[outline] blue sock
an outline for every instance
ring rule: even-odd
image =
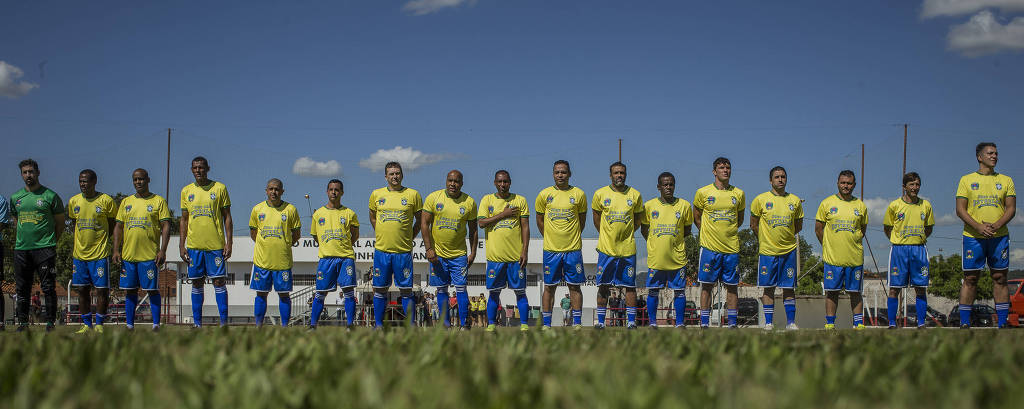
[[[284,327],[288,326],[290,320],[291,312],[291,301],[290,296],[283,296],[279,295],[279,312],[281,320],[281,326]]]
[[[971,316],[972,306],[967,304],[960,304],[959,307],[960,322],[961,326],[970,326],[971,322]]]
[[[654,290],[648,292],[647,301],[647,313],[650,326],[657,326],[657,316],[659,296],[659,292]]]
[[[925,326],[927,318],[927,295],[920,295],[916,297],[915,301],[917,320],[918,326]]]
[[[151,315],[152,322],[154,326],[159,326],[160,322],[161,295],[157,292],[155,292],[149,296],[150,303]]]
[[[469,315],[469,297],[467,293],[464,288],[456,288],[456,296],[458,309],[459,319],[460,326],[465,327],[467,324],[467,319]]]
[[[204,300],[204,290],[201,286],[200,288],[192,287],[191,299],[193,316],[193,321],[195,326],[201,326],[202,320],[202,312]]]
[[[310,327],[316,327],[318,324],[318,322],[324,308],[324,297],[323,293],[315,292],[314,295],[311,307],[310,322]]]
[[[356,300],[353,288],[344,291],[344,308],[346,316],[347,324],[349,326],[353,325],[356,313]]]
[[[833,315],[831,316],[827,315],[825,316],[826,324],[832,324],[834,325],[836,317]]]
[[[597,320],[599,325],[604,326],[606,321],[606,317],[607,309],[606,307],[598,307],[596,308],[596,312]]]
[[[675,326],[681,326],[685,325],[686,312],[685,310],[686,304],[686,300],[685,291],[681,290],[676,290],[675,295],[673,300],[675,316]]]
[[[90,313],[84,313],[86,314],[81,314],[82,323],[91,328],[93,325],[92,318],[92,314]],[[4,300],[0,300],[1,303]]]
[[[550,311],[542,311],[542,322],[543,326],[550,327],[551,327],[552,317],[552,312]]]
[[[529,302],[526,294],[526,290],[515,290],[517,301],[517,305],[519,313],[520,319],[521,324],[528,324],[529,320],[529,316],[530,310]]]
[[[105,315],[103,314],[95,313],[94,316],[94,325],[103,325],[105,317]]]
[[[701,326],[706,327],[708,327],[710,323],[710,309],[702,309],[700,312],[700,316]]]
[[[856,327],[863,324],[863,315],[862,313],[860,314],[853,314],[853,326]]]
[[[228,316],[228,298],[226,286],[215,286],[215,297],[218,308],[220,323],[220,325],[226,325]]]
[[[486,310],[488,324],[496,324],[496,318],[497,310],[499,307],[500,294],[500,290],[496,291],[491,291],[488,298]]]
[[[636,321],[636,307],[627,307],[626,310],[627,319],[627,323],[630,325],[635,325]]]
[[[572,310],[572,313],[573,325],[582,325],[582,310]]]
[[[995,308],[997,315],[997,325],[1000,329],[1006,327],[1010,305],[1010,303],[995,303]]]
[[[899,306],[899,302],[898,298],[892,297],[887,298],[887,316],[890,327],[896,327],[897,314]]]
[[[729,326],[736,326],[737,322],[738,310],[734,309],[727,309],[727,321]]]
[[[138,303],[138,294],[126,294],[125,303],[126,323],[128,327],[134,327],[135,322],[136,310]]]
[[[438,314],[439,318],[442,322],[445,327],[449,327],[451,323],[449,315],[449,297],[447,292],[445,291],[438,290],[436,296],[438,308]]]
[[[376,327],[383,327],[383,321],[386,310],[387,304],[387,299],[385,294],[374,292],[373,299],[373,308],[375,324]]]
[[[257,295],[254,301],[254,315],[256,322],[257,326],[262,326],[266,314],[267,308],[267,300],[266,295],[261,296]]]
[[[774,316],[774,304],[764,304],[762,307],[766,325],[772,325]]]
[[[784,308],[786,313],[787,319],[787,324],[795,324],[796,304],[796,299],[784,299]]]

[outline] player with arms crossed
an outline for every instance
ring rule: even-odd
[[[815,234],[823,249],[825,302],[826,312],[826,329],[835,329],[835,321],[839,292],[845,289],[850,297],[854,329],[864,329],[861,289],[863,266],[863,252],[862,241],[868,225],[868,216],[865,204],[859,199],[851,195],[856,184],[855,174],[850,170],[842,170],[837,178],[838,194],[830,196],[822,201],[816,212]]]
[[[970,328],[971,307],[975,299],[979,277],[982,269],[988,266],[993,282],[993,295],[999,328],[1005,328],[1010,305],[1007,284],[1007,276],[1009,268],[1009,233],[1006,225],[1015,217],[1016,203],[1015,188],[1012,178],[994,171],[998,160],[998,152],[995,143],[983,142],[976,146],[976,156],[979,166],[978,171],[965,175],[960,179],[956,195],[956,214],[964,222],[963,239],[963,269],[965,275],[961,289],[959,311],[961,328]]]
[[[402,186],[403,174],[401,166],[398,162],[388,162],[385,166],[385,175],[387,186],[373,191],[369,198],[369,219],[375,233],[375,243],[372,279],[372,285],[374,289],[373,308],[376,329],[382,329],[384,316],[388,301],[388,290],[394,280],[400,291],[401,305],[410,321],[414,323],[415,299],[412,293],[413,281],[412,246],[414,237],[420,232],[421,222],[422,198],[416,190]]]
[[[78,289],[79,297],[79,304],[83,325],[77,333],[87,333],[92,327],[97,332],[102,333],[104,320],[107,312],[109,292],[109,258],[111,254],[110,240],[117,209],[112,198],[108,195],[96,191],[97,175],[92,169],[85,169],[80,172],[78,180],[81,192],[69,199],[67,209],[68,217],[72,220],[71,227],[73,234],[73,245],[72,260],[73,264],[72,285]],[[90,314],[91,288],[97,289],[97,299],[96,314]]]
[[[57,240],[64,231],[65,213],[63,202],[57,194],[39,183],[39,170],[38,163],[30,158],[20,162],[18,166],[25,186],[11,196],[13,212],[17,222],[14,258],[14,269],[16,284],[16,317],[18,321],[17,332],[28,331],[29,304],[34,276],[38,276],[45,302],[47,326],[45,331],[52,331],[56,320],[57,302],[55,287],[56,269],[55,265]]]
[[[127,329],[134,329],[139,288],[148,292],[153,331],[159,330],[161,297],[158,287],[159,268],[165,263],[169,238],[171,217],[167,203],[163,197],[150,192],[149,188],[150,178],[146,169],[133,170],[132,179],[136,194],[123,198],[118,208],[113,236],[114,249],[113,254],[113,263],[122,263],[119,287],[126,291],[125,303]]]
[[[666,286],[674,291],[673,303],[676,328],[685,328],[686,284],[686,259],[685,238],[690,235],[693,217],[690,203],[683,199],[674,197],[675,178],[671,172],[663,172],[658,176],[657,186],[660,196],[644,203],[645,214],[642,219],[641,232],[647,243],[647,263],[650,270],[648,276],[646,285],[648,289],[647,306],[651,328],[657,328],[656,318],[660,289]]]
[[[310,234],[318,244],[318,254],[319,258],[316,277],[316,292],[312,301],[310,329],[316,329],[323,308],[327,293],[339,287],[343,294],[343,301],[348,331],[354,328],[356,301],[354,289],[357,284],[355,271],[353,243],[359,238],[359,224],[355,211],[341,204],[341,198],[344,193],[343,183],[337,179],[331,179],[327,185],[327,204],[319,208],[313,213]]]
[[[933,229],[935,223],[931,204],[926,200],[918,196],[921,186],[921,178],[915,171],[903,175],[903,195],[889,204],[885,213],[883,225],[884,231],[891,244],[889,259],[889,292],[887,301],[889,329],[895,328],[900,293],[908,284],[915,287],[916,297],[915,302],[918,328],[924,328],[926,323],[927,305],[926,291],[929,284],[928,270],[929,266],[928,254],[925,244]]]
[[[448,302],[448,286],[454,285],[459,312],[460,328],[467,331],[470,327],[468,321],[470,301],[466,290],[468,270],[474,262],[479,241],[478,236],[476,203],[473,198],[461,191],[463,184],[463,174],[457,170],[452,170],[446,174],[445,189],[435,191],[428,195],[423,203],[421,223],[421,230],[427,259],[430,264],[428,285],[436,287],[438,300]],[[446,309],[439,304],[439,315],[444,322],[448,322]],[[467,232],[470,244],[467,256]]]
[[[694,197],[693,208],[694,219],[699,231],[700,249],[698,267],[698,280],[701,284],[701,328],[707,328],[710,323],[711,292],[715,283],[721,281],[725,286],[727,293],[726,299],[728,323],[730,328],[736,328],[738,296],[737,287],[739,280],[738,270],[739,252],[738,226],[743,224],[745,201],[745,196],[742,190],[730,184],[731,170],[731,163],[727,158],[719,157],[714,160],[713,167],[714,182],[697,190]]]
[[[481,198],[478,215],[478,225],[485,230],[485,235],[487,266],[486,286],[489,292],[487,304],[488,331],[495,331],[497,310],[502,307],[500,300],[501,290],[505,288],[512,289],[515,295],[520,319],[520,331],[529,331],[528,321],[530,308],[526,292],[527,279],[525,267],[528,261],[529,229],[529,212],[527,198],[510,192],[511,179],[508,171],[500,170],[495,173],[494,182],[496,193],[487,195]]]
[[[758,284],[763,290],[762,302],[765,319],[765,330],[773,330],[774,304],[774,293],[776,287],[782,288],[784,304],[787,320],[786,330],[796,330],[795,313],[796,309],[795,290],[797,275],[797,252],[798,240],[796,235],[802,230],[804,213],[800,198],[786,190],[788,180],[786,170],[779,165],[770,170],[771,190],[758,195],[751,203],[750,210],[751,215],[750,226],[757,237],[759,246]]]
[[[622,162],[614,162],[609,168],[611,184],[598,189],[594,194],[592,202],[593,222],[599,233],[599,237],[597,249],[598,255],[596,282],[598,286],[597,301],[597,320],[596,329],[604,329],[608,301],[611,285],[625,289],[626,301],[627,329],[636,329],[636,247],[634,233],[640,226],[644,211],[642,196],[636,189],[626,185],[627,169]]]
[[[558,159],[553,166],[553,178],[555,184],[542,190],[535,200],[536,221],[538,229],[543,237],[544,280],[545,286],[542,299],[542,330],[549,330],[551,326],[551,313],[553,308],[555,289],[559,283],[565,282],[568,287],[572,308],[573,326],[577,329],[582,329],[582,293],[579,287],[586,279],[583,267],[581,233],[586,220],[587,203],[585,193],[577,187],[569,185],[571,171],[568,161]]]
[[[233,223],[230,210],[231,204],[227,189],[222,183],[210,180],[208,174],[210,167],[206,158],[199,156],[191,160],[191,171],[196,181],[182,188],[180,198],[181,205],[179,252],[182,260],[188,263],[188,278],[193,283],[191,298],[194,328],[201,328],[204,297],[204,285],[207,277],[212,278],[221,326],[227,326],[228,302],[227,289],[225,285],[226,263],[232,253]]]
[[[255,243],[252,276],[249,287],[257,292],[254,302],[254,315],[258,326],[262,327],[267,309],[267,297],[272,287],[279,294],[279,310],[282,327],[287,326],[290,320],[291,304],[290,293],[292,289],[292,246],[299,241],[301,224],[296,208],[292,204],[282,201],[281,197],[284,192],[283,182],[273,177],[267,183],[265,191],[268,198],[253,207],[249,220],[250,237]]]

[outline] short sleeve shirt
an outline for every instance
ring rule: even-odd
[[[254,264],[262,269],[276,271],[291,269],[293,261],[292,254],[292,232],[301,228],[301,223],[296,208],[289,203],[283,202],[275,207],[263,201],[253,207],[250,215],[249,228],[255,230],[257,234],[254,252]]]
[[[649,225],[647,240],[647,262],[649,268],[657,270],[677,270],[687,265],[684,231],[686,227],[693,224],[693,216],[690,202],[677,197],[674,203],[666,203],[660,197],[646,201],[645,206],[645,215],[643,223]]]
[[[67,212],[69,218],[75,220],[73,258],[80,260],[95,260],[107,258],[111,255],[111,242],[110,221],[116,218],[117,209],[112,198],[108,195],[99,192],[92,198],[86,198],[83,193],[79,193],[71,198],[68,203]]]
[[[566,190],[561,190],[554,186],[550,186],[539,193],[535,201],[535,211],[544,218],[543,247],[544,251],[563,252],[581,250],[582,246],[581,234],[583,227],[578,216],[587,212],[587,200],[583,190],[573,186]]]
[[[758,229],[759,254],[771,256],[785,255],[795,250],[797,246],[797,240],[795,232],[795,222],[804,218],[804,212],[800,199],[794,194],[788,193],[784,196],[779,196],[770,191],[759,195],[751,202],[750,211],[752,216],[759,218]]]
[[[745,196],[742,190],[734,186],[730,186],[725,189],[719,189],[712,183],[697,190],[694,199],[693,205],[697,208],[702,210],[701,222],[699,234],[701,247],[720,253],[734,254],[739,252],[738,224],[738,218],[745,208]]]
[[[967,212],[970,217],[981,223],[993,223],[1003,216],[1005,212],[1005,197],[1015,196],[1015,189],[1013,181],[1010,177],[997,173],[986,175],[977,172],[973,172],[962,177],[959,182],[957,190],[956,197],[967,199]],[[964,237],[983,238],[984,236],[970,226],[965,224],[963,232]],[[996,237],[1001,237],[1009,234],[1008,229],[1004,224],[996,233]]]
[[[185,186],[181,192],[181,209],[188,213],[186,248],[206,251],[223,249],[225,245],[225,239],[223,221],[224,213],[231,205],[227,189],[222,183],[214,181],[204,186],[199,186],[194,183]]]
[[[131,262],[150,261],[155,260],[161,235],[161,225],[163,221],[169,221],[171,217],[165,198],[152,193],[148,198],[142,198],[132,195],[122,199],[115,219],[122,224],[123,235],[122,258],[127,261]]]
[[[398,191],[390,191],[386,186],[375,190],[370,194],[368,208],[376,213],[375,236],[375,249],[392,253],[407,253],[412,251],[413,243],[413,225],[415,221],[416,214],[421,211],[423,203],[421,196],[416,190],[406,187]]]
[[[457,198],[450,198],[445,190],[438,190],[428,195],[423,204],[423,212],[433,214],[431,230],[430,234],[433,240],[434,249],[437,256],[448,259],[462,256],[467,254],[467,222],[477,220],[477,211],[476,204],[473,198],[462,191]]]
[[[635,189],[629,186],[625,192],[618,192],[607,185],[595,191],[591,205],[592,210],[599,212],[601,216],[597,251],[613,257],[628,257],[636,254],[636,248],[634,234],[640,220],[635,220],[635,215],[642,215],[644,210],[642,195]]]
[[[925,230],[927,226],[933,226],[935,222],[930,202],[920,197],[917,203],[906,203],[902,197],[890,203],[886,210],[883,223],[886,226],[892,226],[890,237],[890,243],[898,245],[918,245],[925,244],[926,238]]]
[[[825,225],[822,244],[824,261],[830,265],[844,267],[854,267],[863,265],[862,228],[868,224],[868,216],[865,204],[859,198],[853,198],[848,201],[842,199],[837,195],[832,195],[822,201],[817,211],[815,219]]]
[[[498,221],[485,228],[485,237],[486,257],[488,261],[503,262],[511,262],[519,260],[523,246],[521,221],[529,217],[529,211],[527,199],[520,195],[510,193],[508,199],[503,199],[494,194],[488,194],[481,199],[478,212],[478,219],[492,217],[502,212],[509,207],[514,207],[518,209],[518,214]]]
[[[344,206],[334,209],[323,206],[315,211],[312,218],[313,221],[310,226],[310,234],[318,239],[318,258],[332,257],[354,258],[354,253],[350,227],[357,227],[359,224],[356,213],[352,210]]]
[[[57,242],[54,229],[55,225],[54,215],[65,213],[64,204],[60,197],[53,191],[41,185],[39,188],[31,192],[23,188],[16,192],[11,198],[13,213],[17,220],[17,237],[14,250],[32,250],[56,246]]]

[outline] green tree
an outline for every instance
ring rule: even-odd
[[[958,300],[961,286],[961,281],[963,277],[962,260],[960,254],[955,254],[948,257],[940,255],[934,256],[929,259],[929,266],[930,284],[928,290],[931,294]],[[980,275],[976,299],[991,299],[993,296],[993,281],[988,273],[984,272]]]

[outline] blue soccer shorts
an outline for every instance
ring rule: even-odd
[[[963,235],[963,250],[962,267],[964,271],[979,270],[984,269],[987,263],[988,268],[992,270],[1004,270],[1009,268],[1009,235],[992,238],[974,238]]]
[[[664,270],[650,269],[646,282],[646,287],[650,289],[659,289],[667,287],[671,289],[686,289],[686,277],[685,268],[681,268],[674,270]]]
[[[223,250],[201,250],[187,249],[187,253],[191,261],[187,271],[189,279],[198,279],[206,277],[214,278],[226,277],[226,269],[223,257]]]
[[[355,273],[354,262],[353,258],[341,257],[324,257],[319,260],[317,268],[315,287],[316,291],[334,291],[339,287],[343,289],[357,286],[357,278]]]
[[[791,289],[795,288],[797,277],[796,264],[797,266],[796,250],[779,256],[759,255],[758,272],[758,287],[765,287]]]
[[[447,287],[451,285],[458,287],[463,287],[467,285],[467,272],[466,272],[468,260],[466,256],[462,255],[454,258],[448,258],[438,257],[437,262],[429,263],[429,270],[428,285],[435,287]]]
[[[739,255],[736,253],[720,253],[701,247],[699,252],[698,279],[699,283],[715,283],[719,281],[727,285],[737,285],[739,281],[738,267]]]
[[[89,286],[97,288],[109,288],[109,273],[108,269],[109,263],[107,258],[89,261],[85,261],[73,258],[72,286],[79,287]]]
[[[635,255],[624,257],[613,257],[598,251],[597,275],[595,279],[597,286],[608,285],[613,285],[619,287],[627,287],[632,288],[636,286],[636,280],[635,271],[636,259]]]
[[[929,263],[927,251],[924,245],[893,245],[890,250],[889,261],[889,269],[888,280],[890,288],[905,288],[909,284],[915,287],[928,287],[929,283]]]
[[[159,273],[155,260],[135,262],[122,261],[123,269],[120,276],[119,285],[120,289],[140,289],[150,291],[158,290],[157,286]]]
[[[824,262],[824,287],[826,291],[837,291],[845,289],[848,292],[860,292],[861,288],[863,266],[850,266],[846,267],[840,266],[835,266]]]
[[[260,292],[268,292],[272,289],[279,293],[286,293],[292,291],[292,275],[290,269],[284,270],[267,270],[254,265],[250,282],[250,289]]]
[[[556,285],[563,282],[573,285],[580,285],[584,283],[586,279],[582,259],[582,252],[579,250],[562,252],[543,251],[543,255],[544,281],[545,285]]]
[[[491,290],[508,288],[511,289],[526,289],[526,272],[520,268],[520,264],[518,261],[510,262],[503,262],[487,261],[486,289]]]
[[[413,274],[412,253],[392,253],[379,250],[374,250],[372,285],[375,288],[387,288],[391,286],[393,279],[398,288],[403,289],[412,289],[413,285]]]

